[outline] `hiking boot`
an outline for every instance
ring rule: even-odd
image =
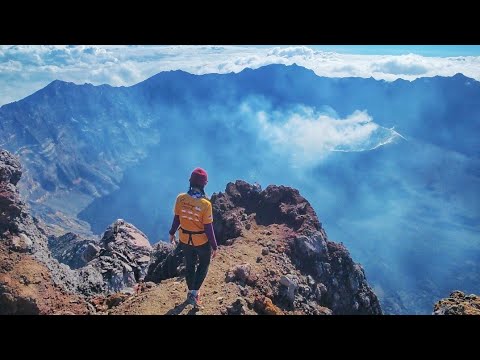
[[[193,304],[195,308],[199,308],[201,304],[200,297],[200,293],[196,293],[198,294],[196,296],[192,294]]]

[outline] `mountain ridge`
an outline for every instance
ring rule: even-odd
[[[179,69],[162,71],[138,82],[138,83],[128,86],[114,86],[106,83],[95,85],[88,83],[78,84],[70,81],[66,81],[59,79],[55,79],[42,88],[23,98],[0,106],[0,109],[5,106],[17,103],[29,98],[33,95],[44,90],[61,86],[68,85],[92,87],[98,88],[127,89],[136,87],[141,84],[152,81],[157,81],[163,76],[170,76],[168,74],[176,74],[189,75],[197,77],[207,76],[211,75],[216,76],[231,75],[235,75],[254,72],[259,69],[266,68],[285,67],[295,69],[300,69],[306,73],[319,78],[344,80],[346,81],[354,79],[373,80],[377,82],[390,84],[391,83],[400,82],[410,83],[418,81],[420,82],[431,79],[457,79],[473,81],[476,83],[480,83],[478,80],[468,77],[462,73],[457,73],[451,76],[442,76],[438,75],[429,77],[420,77],[413,80],[408,80],[400,78],[390,81],[382,79],[376,79],[373,77],[357,77],[353,76],[349,77],[340,77],[322,76],[316,75],[314,71],[295,63],[290,65],[284,64],[269,64],[256,68],[251,68],[247,67],[238,72],[222,73],[215,73],[195,74]]]

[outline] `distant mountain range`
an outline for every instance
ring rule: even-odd
[[[28,199],[34,214],[50,225],[50,231],[58,235],[68,231],[99,234],[117,218],[123,218],[141,228],[152,241],[165,238],[171,220],[174,197],[188,187],[188,174],[196,165],[206,168],[211,176],[206,192],[221,191],[225,183],[240,178],[266,185],[276,183],[296,187],[311,201],[333,240],[346,242],[356,260],[363,264],[386,313],[429,313],[434,302],[456,289],[471,293],[480,287],[479,191],[480,187],[480,83],[464,76],[421,78],[411,82],[402,80],[391,82],[360,78],[325,78],[299,66],[270,65],[255,70],[247,69],[237,74],[192,75],[181,71],[162,72],[132,87],[91,86],[55,81],[27,98],[0,107],[0,145],[19,156],[26,170],[20,184],[21,194]],[[335,152],[313,153],[316,141],[331,144],[332,130],[342,125],[341,135],[350,134],[344,123],[334,123],[333,127],[314,127],[319,116],[347,120],[358,111],[366,111],[378,130],[362,135],[371,125],[360,124],[352,129],[362,136],[362,146],[353,139],[349,146],[337,146]],[[281,142],[290,133],[297,134],[297,139]],[[296,125],[305,127],[305,131],[296,133]],[[313,136],[303,142],[304,134]]]

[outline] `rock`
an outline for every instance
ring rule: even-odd
[[[249,276],[250,276],[251,268],[250,264],[246,263],[245,264],[237,265],[228,271],[228,272],[226,276],[226,281],[229,282],[233,282],[237,281],[241,283],[246,283]]]
[[[262,188],[260,184],[256,182],[254,182],[253,186],[253,190],[258,193],[260,193],[262,190]]]
[[[281,277],[280,282],[280,284],[284,286],[286,289],[286,296],[287,300],[291,303],[293,303],[295,299],[295,293],[298,287],[298,279],[294,276],[290,274]]]
[[[107,297],[105,302],[106,304],[109,309],[113,307],[117,306],[123,302],[128,298],[128,295],[124,293],[116,293]]]
[[[139,230],[133,225],[128,223],[121,219],[119,219],[108,227],[103,236],[101,242],[105,244],[113,242],[121,243],[125,242],[131,247],[135,248],[136,247],[143,248],[148,250],[152,250],[152,247],[149,242],[145,234]]]
[[[266,255],[268,255],[270,251],[269,248],[265,247],[262,249],[262,250],[261,254],[265,256]]]
[[[319,301],[320,302],[322,300],[322,296],[327,295],[327,289],[325,285],[321,283],[317,283],[315,287],[314,293],[316,297],[317,301]]]
[[[311,292],[311,288],[307,285],[303,284],[300,284],[298,290],[301,294],[308,297],[309,296]]]
[[[4,315],[17,314],[18,312],[18,307],[17,302],[18,304],[18,299],[13,295],[10,293],[3,290],[0,294],[0,310],[1,308],[0,314]],[[28,307],[32,307],[33,304]]]
[[[61,237],[48,239],[56,257],[75,268],[81,268],[87,264],[102,276],[104,285],[96,288],[108,293],[127,292],[132,292],[137,283],[144,280],[148,271],[150,258],[153,250],[144,234],[131,224],[119,219],[109,226],[100,241],[83,239],[76,235],[70,233]]]
[[[96,314],[96,310],[94,306],[90,303],[87,303],[87,306],[89,311],[89,315],[93,315]]]
[[[22,233],[18,235],[20,236],[13,236],[11,240],[11,247],[14,251],[23,252],[29,252],[32,248],[33,243],[30,239],[29,237]]]
[[[367,294],[363,293],[360,293],[357,295],[359,300],[360,305],[362,305],[367,308],[370,306],[370,299]],[[334,298],[337,302],[340,298],[340,294],[337,292],[335,292],[334,294]]]
[[[132,287],[126,287],[121,290],[122,295],[123,294],[128,295],[134,295],[135,293],[135,289]]]
[[[128,297],[130,296],[124,293],[116,293],[106,296],[97,296],[92,298],[90,306],[93,306],[95,312],[106,312],[110,309],[119,305],[125,301]]]
[[[317,307],[314,314],[317,315],[333,315],[333,311],[330,309],[326,307]]]
[[[68,233],[58,237],[53,236],[48,238],[48,246],[52,254],[52,256],[60,262],[65,264],[74,269],[78,269],[84,266],[98,255],[101,249],[99,241],[91,239],[86,239],[76,234]]]
[[[264,315],[283,315],[283,313],[281,309],[274,304],[270,298],[265,296],[266,297],[256,297],[254,301],[253,307],[255,311],[259,314]]]
[[[257,274],[253,273],[250,273],[246,280],[246,284],[247,284],[251,286],[255,286],[259,278]]]
[[[248,305],[245,299],[240,297],[238,297],[235,302],[231,305],[227,307],[227,314],[230,315],[245,315],[247,311],[248,307]]]
[[[309,236],[301,235],[296,237],[294,242],[295,250],[299,252],[299,256],[308,258],[315,257],[321,257],[326,255],[327,249],[326,241],[323,237],[319,231],[315,235]]]
[[[128,273],[128,272],[132,272],[133,270],[133,269],[129,264],[122,262],[123,267],[124,271]]]
[[[20,163],[16,157],[11,154],[7,151],[0,149],[0,182],[4,182],[16,186],[22,175],[22,168]]]
[[[59,311],[52,314],[53,315],[76,315],[76,314],[72,312],[67,310],[62,310],[64,311]]]
[[[106,285],[106,290],[111,293],[122,291],[126,288],[133,288],[140,281],[144,280],[148,271],[149,263],[144,261],[146,257],[150,258],[152,247],[143,243],[146,239],[141,232],[132,225],[120,220],[116,220],[107,230],[102,238],[99,242],[101,249],[97,257],[90,261],[89,264],[100,270]]]
[[[151,281],[158,284],[160,281],[180,275],[183,269],[183,255],[179,247],[174,247],[173,245],[162,242],[156,244],[152,253],[151,260],[144,281]]]
[[[262,261],[262,257],[260,256],[259,255],[256,259],[256,263],[260,263]]]
[[[102,275],[101,270],[90,265],[86,266],[78,270],[78,275],[80,279],[80,283],[78,289],[80,293],[86,296],[91,296],[95,294],[101,294],[106,293],[106,285],[104,281]]]
[[[452,292],[448,298],[443,299],[439,301],[434,305],[433,315],[480,315],[480,297],[476,295],[472,294],[467,296],[462,292],[457,290]]]
[[[86,247],[81,256],[81,258],[86,264],[97,256],[101,249],[97,244],[89,241]]]
[[[280,284],[286,287],[288,287],[292,285],[293,283],[296,287],[297,285],[296,279],[294,279],[292,275],[285,275],[287,276],[282,276],[280,279]]]
[[[145,255],[143,256],[142,256],[137,259],[137,263],[149,263],[150,261],[150,256]]]
[[[272,300],[270,298],[266,297],[264,303],[264,313],[267,315],[283,315],[283,313],[277,306],[273,304]]]
[[[249,292],[248,288],[240,285],[238,285],[239,291],[240,289],[240,294],[243,296],[247,296]]]

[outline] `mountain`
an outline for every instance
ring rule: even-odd
[[[26,170],[19,189],[50,234],[60,236],[70,231],[94,240],[118,217],[135,224],[154,242],[166,238],[175,197],[188,186],[188,170],[200,165],[211,173],[207,191],[217,192],[234,179],[243,179],[264,185],[281,183],[301,190],[322,213],[331,238],[345,243],[365,267],[387,313],[430,313],[432,303],[455,287],[471,294],[480,286],[479,272],[480,246],[478,235],[480,168],[479,163],[480,83],[464,76],[421,78],[411,82],[402,80],[389,82],[358,78],[325,78],[299,66],[270,65],[255,70],[247,69],[237,74],[210,74],[198,76],[179,71],[162,72],[132,87],[78,85],[56,81],[27,98],[0,108],[0,144],[20,157]]]
[[[218,257],[214,259],[202,291],[206,300],[202,311],[207,314],[383,314],[378,299],[368,284],[362,267],[354,262],[345,246],[329,241],[310,203],[299,194],[298,190],[282,186],[269,186],[263,191],[243,181],[227,184],[225,193],[213,194],[212,201],[217,220],[215,224],[220,243]],[[185,304],[186,287],[179,284],[184,269],[178,249],[160,242],[153,249],[144,234],[131,224],[119,219],[108,227],[100,241],[84,239],[73,233],[59,237],[51,236],[48,243],[43,230],[20,199],[16,185],[22,174],[18,160],[3,149],[0,153],[0,303],[0,314],[93,314],[100,313],[123,314],[174,314],[195,312]]]

